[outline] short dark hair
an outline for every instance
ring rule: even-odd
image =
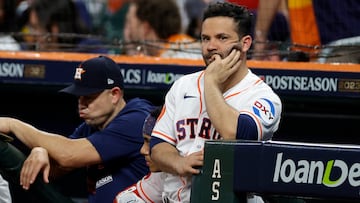
[[[75,3],[71,0],[34,0],[32,4],[30,4],[30,9],[35,11],[39,20],[39,23],[51,33],[51,28],[55,23],[59,28],[59,34],[70,33],[77,33],[82,34],[88,31],[83,23],[80,19]],[[74,38],[64,37],[65,38],[59,37],[59,42],[72,42]]]
[[[148,22],[155,31],[160,38],[165,40],[172,35],[177,34],[181,32],[181,18],[179,8],[174,0],[133,0],[137,8],[136,14],[138,18],[142,21]]]
[[[221,16],[233,18],[238,27],[238,31],[239,37],[241,37],[245,35],[251,35],[251,29],[253,17],[252,13],[246,8],[242,6],[233,3],[225,2],[215,2],[217,3],[212,3],[208,6],[204,12],[202,21],[204,21],[208,18]]]
[[[156,106],[150,113],[146,118],[143,125],[143,134],[150,135],[151,135],[151,133],[159,116],[160,116],[162,110],[162,106]]]

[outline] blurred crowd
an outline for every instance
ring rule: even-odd
[[[140,54],[173,58],[201,58],[200,48],[200,27],[202,12],[206,5],[213,2],[226,0],[163,0],[149,1],[126,0],[0,0],[0,34],[1,50],[57,51],[95,53],[124,54],[131,55]],[[249,58],[260,60],[285,61],[308,61],[316,59],[321,62],[350,62],[359,63],[360,27],[355,25],[359,23],[360,0],[314,0],[227,0],[233,3],[245,5],[254,13],[253,34],[254,44],[249,53]]]
[[[206,3],[201,0],[180,0],[174,1],[170,0],[148,1],[117,0],[5,0],[0,0],[0,42],[5,46],[1,46],[2,50],[54,51],[121,54],[144,54],[145,46],[146,41],[153,41],[161,45],[151,44],[152,47],[163,46],[177,50],[189,48],[194,53],[193,56],[199,58],[200,54],[198,38],[198,31],[191,27],[195,23],[190,23],[194,18],[198,19],[201,15],[201,10]],[[125,30],[126,22],[133,23],[133,19],[143,17],[147,19],[140,19],[141,21],[145,20],[156,32],[156,38],[148,39],[149,32],[143,34],[147,36],[143,38],[133,39],[136,35],[135,31],[127,29],[128,33],[127,38],[124,36]],[[169,44],[165,44],[173,34],[181,34],[186,36],[186,46],[182,45],[177,47],[169,46]],[[127,17],[129,9],[131,3],[140,5],[137,9],[144,13],[142,16],[135,16]],[[169,18],[173,18],[171,22],[165,21]],[[172,43],[178,43],[177,38]],[[140,27],[137,27],[137,31],[140,31]],[[167,31],[169,34],[162,34]],[[157,11],[151,10],[146,9],[154,9]],[[159,29],[164,30],[158,32]]]

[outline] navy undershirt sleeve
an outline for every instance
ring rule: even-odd
[[[152,136],[150,140],[150,149],[154,146],[159,143],[165,142],[165,141],[159,138],[155,137]]]
[[[236,137],[237,139],[248,140],[258,140],[258,133],[257,126],[253,118],[250,116],[246,114],[240,114],[238,118],[237,132]]]

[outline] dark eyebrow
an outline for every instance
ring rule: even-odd
[[[223,36],[227,37],[230,37],[231,35],[224,33],[219,33],[215,35],[216,38],[225,37]],[[201,37],[208,37],[209,39],[210,36],[205,34],[201,34]]]
[[[231,35],[224,33],[219,33],[215,35],[217,38],[221,37],[225,37],[223,36],[228,37]]]

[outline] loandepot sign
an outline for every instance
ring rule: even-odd
[[[151,71],[148,71],[147,74],[147,83],[159,83],[171,85],[172,84],[179,78],[185,74],[181,74],[169,73],[159,73]]]
[[[261,193],[307,197],[334,198],[340,199],[345,198],[356,199],[360,200],[360,163],[358,158],[360,155],[360,145],[342,145],[332,144],[310,143],[282,142],[278,141],[266,141],[262,142],[239,142],[234,145],[234,157],[236,157],[236,161],[234,161],[234,191],[239,192],[248,192]]]
[[[247,193],[300,197],[311,197],[327,199],[343,199],[360,200],[360,163],[358,163],[360,152],[360,146],[356,145],[342,145],[314,143],[304,143],[273,141],[251,141],[239,140],[237,141],[209,141],[205,142],[204,153],[205,151],[203,171],[198,175],[194,176],[192,190],[191,203],[209,203],[215,201],[222,203],[238,203],[238,197]]]
[[[291,159],[287,159],[283,160],[283,153],[278,153],[276,158],[275,169],[273,178],[273,182],[280,182],[289,183],[293,182],[299,184],[322,184],[328,187],[339,187],[347,181],[352,187],[356,187],[360,186],[360,163],[355,163],[349,166],[343,161],[338,159],[333,160],[329,160],[326,162],[321,161],[301,160],[295,161]],[[336,171],[336,173],[332,172]]]

